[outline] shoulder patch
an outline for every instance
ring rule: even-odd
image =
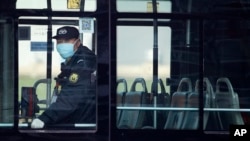
[[[69,77],[69,81],[72,83],[76,83],[78,81],[79,77],[80,76],[76,73],[71,73]]]
[[[77,61],[77,64],[81,62],[85,62],[83,61],[85,60],[81,59]]]

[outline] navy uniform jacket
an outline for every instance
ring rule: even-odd
[[[78,49],[68,62],[66,64],[64,63],[61,64],[61,72],[58,76],[57,81],[61,86],[61,90],[59,92],[56,102],[52,103],[38,118],[46,124],[50,124],[81,123],[95,123],[96,117],[96,104],[95,83],[91,79],[91,75],[96,69],[96,57],[94,53],[86,47],[81,45]]]

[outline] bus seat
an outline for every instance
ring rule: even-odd
[[[218,108],[224,108],[239,109],[239,104],[238,95],[234,90],[230,81],[228,78],[222,77],[224,78],[219,78],[216,83],[216,87],[215,98],[218,105]],[[231,124],[235,124],[240,125],[244,124],[242,117],[240,112],[234,111],[233,112],[229,111],[221,111],[220,110],[219,115],[221,119],[223,130],[229,130],[229,125]]]
[[[199,112],[198,110],[196,111],[186,111],[186,112],[182,129],[198,129],[199,119]],[[204,78],[203,81],[203,100],[204,108],[210,108],[211,106],[211,95],[212,91],[211,86],[212,88],[210,81],[207,79],[209,78]],[[188,102],[187,107],[190,108],[199,108],[199,80],[197,80],[195,84],[195,91],[189,94],[188,98]],[[204,111],[203,120],[203,125],[204,129],[206,128],[209,115],[209,112]]]
[[[127,81],[123,78],[121,78],[117,80],[117,89],[118,87],[119,85],[123,84],[123,89],[122,91],[118,91],[118,89],[117,92],[116,103],[118,107],[122,106],[124,105],[124,101],[127,91]],[[116,120],[118,125],[119,122],[122,111],[123,110],[117,110],[117,114],[116,117],[117,119]]]
[[[124,107],[144,107],[149,106],[149,97],[150,95],[148,93],[145,80],[142,78],[136,78],[133,83],[130,90],[126,95],[126,96],[124,100]],[[123,129],[140,129],[144,126],[146,119],[146,110],[123,110],[122,114],[121,112],[121,117],[118,126],[118,128]],[[142,86],[142,90],[138,91],[137,89],[136,91],[136,86],[139,82]]]
[[[157,83],[159,87],[158,88],[160,87],[160,91],[156,92],[156,90],[154,90],[154,85],[152,82],[151,89],[151,94],[150,103],[152,103],[152,106],[161,107],[169,107],[170,105],[170,97],[168,93],[167,94],[162,80],[163,79],[158,79],[158,81]],[[149,124],[152,126],[142,127],[144,128],[142,129],[154,129],[156,127],[153,127],[154,125],[154,121],[155,119],[157,129],[163,129],[164,127],[164,123],[166,122],[168,111],[164,110],[158,110],[156,113],[156,117],[158,118],[154,119],[154,112],[155,111],[149,111],[148,114],[149,117],[153,117],[149,120],[153,122]],[[155,97],[154,93],[158,93],[157,94]],[[156,97],[156,102],[155,100]]]
[[[161,92],[158,92],[157,99],[157,107],[169,107],[170,105],[170,95],[166,92],[162,79],[158,79],[158,83],[160,87]],[[159,110],[161,111],[157,111],[157,129],[163,129],[164,127],[164,123],[166,122],[169,111],[163,110]]]
[[[205,131],[206,130],[210,131],[215,130],[221,130],[222,128],[221,120],[219,114],[219,112],[217,111],[209,111],[209,114],[207,123]],[[216,103],[215,96],[215,92],[213,88],[213,86],[210,82],[209,80],[208,82],[210,86],[211,86],[209,91],[210,97],[210,108],[218,108],[217,101]]]
[[[187,104],[187,98],[190,92],[191,94],[192,90],[192,84],[190,79],[188,78],[182,78],[178,86],[177,91],[173,93],[171,100],[171,104],[170,107],[175,108],[186,108]],[[181,129],[181,125],[182,127],[185,112],[180,110],[170,110],[168,114],[167,120],[165,124],[164,129]]]
[[[21,118],[25,119],[26,120],[30,118],[34,118],[36,113],[39,113],[40,107],[38,105],[38,100],[39,102],[36,92],[36,87],[22,87],[21,92],[21,100],[20,104],[21,108]]]

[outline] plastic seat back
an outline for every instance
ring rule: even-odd
[[[157,107],[169,107],[170,105],[170,97],[168,93],[167,94],[162,80],[163,79],[158,79],[158,81],[157,83],[160,89],[159,88],[157,93],[155,89],[154,91],[154,85],[152,82],[151,90],[152,98],[150,100],[152,104],[152,106]],[[166,121],[168,114],[169,111],[165,110],[158,110],[156,113],[156,119],[154,116],[154,111],[150,111],[150,115],[152,118],[152,122],[154,121],[156,123],[157,129],[162,129],[164,128],[164,124]]]
[[[187,99],[190,92],[191,94],[192,90],[192,84],[190,79],[188,78],[182,78],[180,82],[176,92],[174,92],[171,98],[171,103],[170,107],[177,108],[186,108],[187,104]],[[180,110],[174,111],[176,110],[170,110],[168,116],[166,123],[164,127],[166,129],[181,129],[183,123],[185,111]]]
[[[198,129],[199,123],[199,112],[198,110],[196,111],[186,111],[186,112],[182,129]],[[210,82],[209,82],[208,78],[204,78],[203,81],[203,102],[204,108],[210,108],[211,106],[211,99],[212,87]],[[199,85],[200,83],[198,79],[195,84],[195,91],[189,94],[188,98],[188,102],[187,107],[192,108],[199,108]],[[209,115],[209,112],[204,111],[203,120],[203,125],[204,129],[206,128]]]
[[[234,90],[231,83],[228,78],[219,78],[216,83],[216,88],[215,97],[218,108],[235,109],[239,109],[239,104],[238,95]],[[229,130],[229,125],[231,124],[235,124],[240,125],[244,124],[244,122],[242,118],[241,113],[236,111],[220,111],[219,114],[221,121],[223,129],[224,130]]]
[[[145,80],[142,78],[136,78],[133,83],[130,90],[126,95],[125,99],[124,100],[124,107],[144,107],[149,106],[149,96],[148,94]],[[139,129],[143,127],[146,121],[146,111],[144,110],[129,110],[125,109],[127,110],[123,110],[118,126],[118,128],[124,129]],[[136,89],[136,85],[140,83],[142,87],[142,89],[141,91],[137,91]]]
[[[127,81],[123,78],[119,79],[117,81],[117,89],[118,87],[119,85],[123,85],[123,89],[124,90],[120,91],[117,90],[116,103],[118,107],[122,106],[124,105],[124,101],[127,91]],[[122,110],[119,110],[118,108],[116,115],[117,113],[116,118],[117,118],[116,120],[118,125],[121,116]]]

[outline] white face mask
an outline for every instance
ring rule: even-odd
[[[73,43],[63,43],[57,44],[57,45],[56,47],[58,52],[62,58],[67,59],[73,56],[75,52],[74,50],[74,46],[77,40]]]

